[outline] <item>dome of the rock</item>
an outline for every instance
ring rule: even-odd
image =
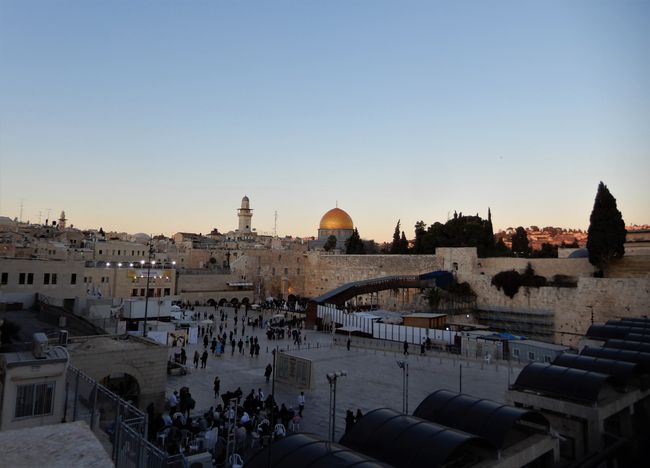
[[[321,219],[319,229],[330,230],[353,230],[354,228],[351,217],[343,210],[338,208],[334,208],[325,213]]]

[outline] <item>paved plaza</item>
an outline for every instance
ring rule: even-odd
[[[307,337],[298,350],[291,339],[268,340],[263,330],[246,327],[246,335],[258,336],[261,349],[259,357],[250,357],[245,347],[243,355],[236,350],[232,356],[229,343],[222,357],[209,356],[206,369],[194,369],[192,359],[195,350],[203,351],[203,344],[189,345],[186,349],[191,372],[184,376],[169,376],[167,382],[167,396],[184,385],[188,387],[197,403],[193,414],[199,414],[221,402],[214,399],[213,380],[217,374],[221,381],[221,394],[241,387],[244,397],[253,389],[261,388],[267,396],[271,391],[271,382],[265,383],[264,368],[273,360],[271,352],[276,345],[290,354],[312,360],[314,387],[305,390],[306,401],[301,430],[328,439],[329,407],[330,392],[326,373],[345,370],[348,376],[338,378],[336,398],[336,429],[337,439],[343,434],[346,409],[360,410],[364,413],[377,408],[388,407],[401,411],[403,394],[402,371],[397,364],[397,360],[406,360],[409,365],[408,391],[409,413],[428,395],[438,389],[459,390],[462,365],[462,393],[503,402],[508,383],[514,381],[522,366],[517,364],[511,368],[503,362],[486,362],[462,359],[458,356],[429,351],[425,357],[419,355],[420,349],[411,345],[409,357],[399,352],[378,350],[356,347],[352,337],[353,347],[348,351],[345,346],[334,346],[331,334],[314,331],[302,332]],[[301,389],[275,382],[275,399],[279,406],[284,403],[289,407],[297,407],[297,398]],[[232,330],[233,310],[228,308],[229,326],[227,331]],[[179,349],[170,348],[170,355]],[[260,312],[248,312],[256,317]],[[266,320],[272,313],[265,313]]]

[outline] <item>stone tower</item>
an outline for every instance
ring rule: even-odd
[[[67,220],[65,216],[65,211],[62,211],[59,219],[58,226],[60,230],[65,230]]]
[[[239,225],[238,232],[241,234],[249,234],[252,230],[251,225],[252,215],[252,209],[250,209],[249,199],[246,195],[242,199],[241,206],[238,210]]]

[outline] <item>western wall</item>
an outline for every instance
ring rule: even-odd
[[[392,275],[414,275],[439,270],[453,271],[460,282],[468,282],[477,296],[478,310],[493,310],[510,311],[515,314],[530,311],[544,311],[551,316],[555,342],[575,346],[592,321],[601,322],[619,317],[646,315],[650,312],[650,258],[631,257],[622,259],[613,271],[627,272],[626,262],[630,263],[635,274],[630,277],[593,278],[594,267],[584,258],[538,259],[512,258],[477,258],[476,248],[438,248],[436,255],[341,255],[316,252],[266,251],[250,253],[239,259],[235,268],[237,276],[253,279],[267,295],[292,294],[313,298],[349,282]],[[522,287],[512,299],[491,284],[492,277],[499,272],[513,269],[523,273],[529,262],[536,273],[550,281],[557,274],[573,277],[576,282],[575,287]],[[423,301],[419,291],[411,290],[405,293],[386,291],[379,294],[379,304],[381,308],[412,310],[422,308]],[[639,271],[647,273],[644,278]]]

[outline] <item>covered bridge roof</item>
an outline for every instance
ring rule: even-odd
[[[491,442],[496,448],[500,449],[513,444],[527,436],[529,432],[522,424],[531,424],[545,431],[550,427],[546,418],[539,413],[502,404],[489,400],[476,398],[471,396],[446,390],[439,390],[426,397],[415,410],[413,415],[429,421],[483,437]]]
[[[363,416],[348,433],[341,438],[340,443],[352,449],[381,460],[396,467],[417,467],[463,466],[493,458],[493,448],[487,440],[479,437],[432,423],[419,418],[399,413],[391,409],[384,408],[372,411]]]

